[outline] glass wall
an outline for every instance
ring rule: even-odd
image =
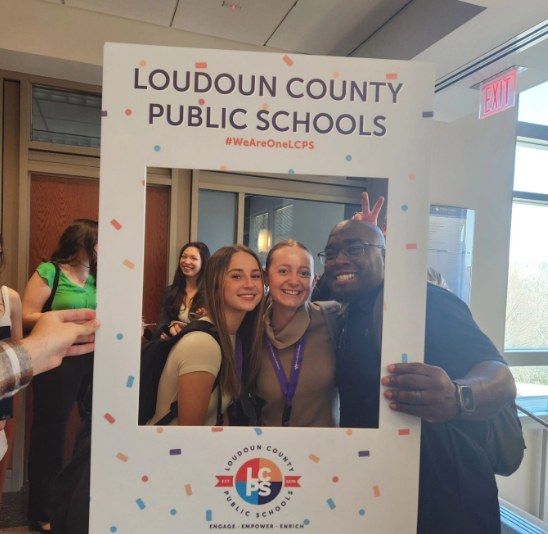
[[[317,259],[317,253],[324,249],[329,233],[336,224],[350,217],[357,211],[361,211],[361,205],[334,203],[245,194],[245,203],[244,243],[257,252],[264,265],[268,252],[275,244],[288,239],[292,239],[302,242],[311,252],[315,260],[315,272],[320,275],[323,273],[323,267]]]
[[[546,410],[548,391],[548,197],[548,82],[529,90],[520,95],[518,118],[518,139],[516,150],[508,290],[507,299],[505,339],[505,353],[511,357],[514,365],[511,369],[517,384],[518,396],[527,398],[527,408]]]
[[[96,95],[35,85],[32,89],[32,140],[36,141],[90,148],[100,148],[101,113],[102,100],[100,95]]]
[[[210,248],[211,255],[220,248],[227,245],[236,244],[236,239],[237,209],[238,197],[237,193],[219,191],[205,190],[200,190],[199,195],[198,224],[198,241],[204,242]]]

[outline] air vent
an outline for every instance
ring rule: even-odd
[[[532,46],[548,37],[548,20],[519,36],[505,43],[482,57],[477,59],[462,67],[458,70],[443,77],[437,82],[435,92],[437,93],[446,89],[464,79],[502,59],[518,51]]]

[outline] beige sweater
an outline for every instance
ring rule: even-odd
[[[306,341],[299,379],[294,399],[290,422],[290,427],[337,427],[339,421],[338,408],[338,394],[335,384],[335,353],[326,322],[320,309],[315,303],[305,303],[286,327],[278,331],[273,330],[271,325],[272,303],[267,310],[265,318],[265,334],[277,350],[283,368],[289,381],[296,343],[306,331]],[[281,426],[285,400],[271,361],[267,341],[263,340],[260,370],[257,380],[257,395],[266,402],[262,410],[262,423],[266,426]]]

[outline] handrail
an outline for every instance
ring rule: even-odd
[[[548,423],[535,415],[524,408],[518,404],[516,404],[517,409],[540,424],[544,427],[548,429]]]

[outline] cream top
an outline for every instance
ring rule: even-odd
[[[221,348],[212,336],[204,332],[191,332],[183,337],[171,350],[159,382],[156,411],[154,416],[148,424],[153,425],[168,413],[172,403],[178,399],[178,383],[179,377],[185,374],[202,371],[208,372],[217,378],[221,365]],[[210,397],[205,426],[215,426],[217,417],[217,409],[219,388],[215,388]],[[233,399],[223,393],[222,407],[223,413]],[[169,425],[177,425],[179,421],[175,418]],[[231,342],[235,344],[235,336],[231,336]],[[209,320],[207,317],[199,320]]]
[[[335,364],[336,358],[327,323],[319,306],[313,303],[305,303],[297,312],[288,325],[280,330],[274,330],[271,325],[272,303],[267,309],[265,317],[265,334],[276,349],[287,378],[289,380],[294,357],[295,345],[305,332],[307,332],[300,375],[294,398],[290,422],[290,427],[337,427],[339,421],[338,394],[335,384]],[[285,399],[274,370],[266,340],[263,340],[260,369],[257,381],[257,395],[266,402],[262,410],[262,421],[265,426],[281,426]]]

